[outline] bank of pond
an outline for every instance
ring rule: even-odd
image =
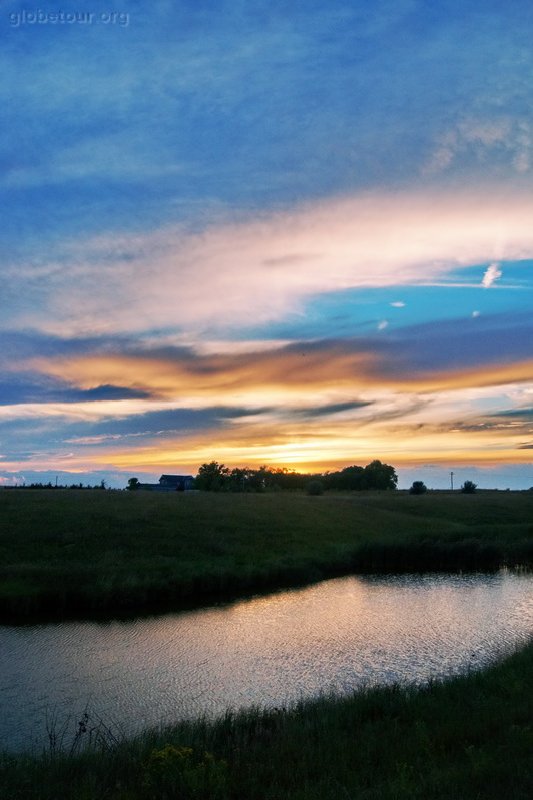
[[[533,794],[533,774],[531,768],[533,706],[531,688],[533,684],[533,645],[523,651],[482,673],[474,673],[425,688],[384,688],[367,690],[346,698],[321,698],[288,710],[250,711],[226,715],[215,722],[198,721],[149,732],[131,741],[118,740],[102,726],[91,749],[79,752],[63,753],[50,751],[39,757],[0,755],[0,789],[8,800],[90,800],[164,800],[168,798],[215,800],[280,800],[337,800],[342,797],[364,800],[486,800],[529,800]]]
[[[211,603],[215,600],[316,581],[325,577],[352,573],[483,570],[533,564],[533,492],[487,492],[471,495],[438,492],[417,496],[392,491],[339,493],[313,497],[300,493],[242,494],[87,491],[22,491],[0,492],[0,620],[17,622],[147,613]]]
[[[504,571],[488,575],[446,575],[354,576],[207,609],[126,622],[78,623],[0,628],[0,687],[4,708],[0,731],[5,751],[0,760],[2,798],[79,798],[282,798],[525,798],[531,796],[533,633],[533,576]]]

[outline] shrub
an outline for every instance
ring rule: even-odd
[[[467,482],[466,480],[461,488],[461,492],[464,493],[470,494],[475,493],[477,486],[477,484],[476,484],[471,481],[467,480]]]
[[[427,492],[427,488],[425,484],[421,481],[414,481],[410,489],[409,488],[409,493],[415,495],[419,495]]]

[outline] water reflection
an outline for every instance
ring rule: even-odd
[[[18,628],[0,627],[0,745],[12,749],[43,741],[45,712],[53,709],[60,717],[80,714],[86,705],[131,733],[146,726],[202,714],[213,714],[253,704],[279,706],[326,691],[348,692],[367,684],[418,683],[480,666],[526,641],[533,632],[533,576],[502,573],[495,575],[449,575],[350,577],[327,581],[308,588],[284,592],[214,608],[128,622],[74,623]]]

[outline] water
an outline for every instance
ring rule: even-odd
[[[313,586],[196,611],[124,622],[75,622],[27,627],[0,627],[0,748],[16,750],[41,748],[46,741],[46,717],[69,722],[69,738],[86,707],[129,735],[152,725],[254,705],[281,706],[328,691],[344,694],[367,685],[423,682],[481,667],[527,642],[533,634],[533,576],[502,572],[494,575],[448,575],[349,577],[326,581]]]

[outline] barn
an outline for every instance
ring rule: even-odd
[[[141,490],[166,492],[175,491],[184,491],[192,489],[194,486],[194,477],[190,475],[171,475],[165,474],[160,477],[159,482],[154,484],[144,483],[139,483],[137,488]]]

